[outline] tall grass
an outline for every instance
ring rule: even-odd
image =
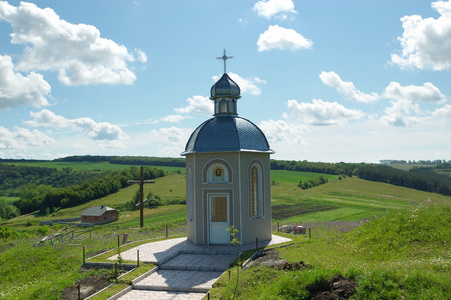
[[[451,205],[421,205],[413,208],[387,213],[349,231],[343,229],[343,225],[332,222],[316,227],[318,234],[311,237],[287,235],[294,239],[294,245],[278,249],[281,257],[291,262],[304,261],[314,267],[300,271],[285,271],[264,267],[257,267],[241,271],[238,292],[241,299],[310,299],[317,292],[329,288],[330,279],[337,274],[353,279],[358,284],[354,299],[450,299],[451,291],[451,250],[449,246],[451,242]],[[212,292],[213,298],[226,299],[234,285],[234,278],[229,284],[227,276],[223,276]]]
[[[129,241],[140,242],[147,242],[154,238],[161,238],[166,236],[166,228],[168,224],[168,236],[179,236],[186,233],[186,227],[176,223],[156,223],[137,230],[127,228],[108,226],[74,238],[67,237],[57,239],[52,242],[38,243],[41,238],[25,238],[0,242],[0,299],[46,299],[59,299],[64,289],[73,285],[85,277],[106,271],[99,270],[79,272],[83,261],[83,246],[85,250],[86,259],[109,250],[117,249],[118,243],[123,246],[123,236],[127,232]],[[116,253],[104,255],[108,257]]]
[[[81,275],[78,270],[82,262],[82,253],[78,247],[59,245],[37,245],[35,240],[16,240],[0,253],[0,260],[2,263],[0,270],[0,277],[2,282],[0,289],[0,299],[58,299],[58,296],[64,288],[73,284],[76,280],[80,279]]]
[[[296,187],[299,180],[305,180],[307,175],[302,172],[278,171],[273,177],[275,183],[271,186],[273,207],[305,209],[305,213],[278,219],[279,223],[301,224],[312,229],[312,239],[289,235],[297,244],[280,250],[282,257],[293,262],[304,261],[314,266],[311,270],[287,272],[264,268],[249,270],[240,273],[239,293],[243,299],[256,297],[255,289],[268,299],[286,299],[310,297],[313,290],[337,273],[354,278],[359,284],[357,298],[362,299],[376,299],[379,292],[387,297],[403,297],[407,299],[426,299],[435,293],[439,299],[447,299],[443,296],[451,293],[450,264],[451,213],[449,205],[451,197],[421,192],[380,183],[369,182],[355,178],[347,178],[340,180],[333,176],[327,184],[304,191]],[[117,236],[128,232],[130,241],[143,241],[150,238],[165,236],[166,224],[178,230],[169,230],[170,235],[183,234],[187,231],[183,224],[187,210],[184,205],[171,205],[145,210],[145,228],[138,231],[139,211],[122,211],[119,221],[110,224],[72,243],[78,245],[36,245],[36,239],[4,242],[0,243],[0,299],[54,299],[64,288],[73,284],[86,274],[78,272],[82,259],[82,245],[85,246],[88,257],[117,246]],[[145,186],[145,194],[151,191],[163,198],[185,197],[185,174],[175,174],[157,179],[155,184]],[[120,206],[132,198],[139,186],[133,185],[115,194],[78,207],[59,211],[49,218],[61,218],[77,216],[87,207],[97,205]],[[46,234],[37,230],[40,217],[29,215],[6,221],[7,226],[15,227],[32,235]],[[227,299],[229,286],[226,278],[220,281],[213,295]],[[332,208],[324,211],[315,210],[318,205]],[[361,219],[373,220],[362,225]]]

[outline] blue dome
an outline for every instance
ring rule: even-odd
[[[266,138],[262,131],[254,124],[246,119],[234,116],[217,116],[206,121],[199,126],[192,134],[186,145],[185,150],[181,155],[200,152],[214,152],[247,151],[273,153],[269,146]]]
[[[221,98],[223,97],[239,99],[241,97],[240,94],[240,89],[238,85],[225,73],[224,73],[222,77],[212,86],[211,91],[211,99],[213,100],[217,98]]]

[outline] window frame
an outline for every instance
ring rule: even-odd
[[[250,164],[249,171],[249,218],[252,219],[264,218],[264,212],[263,205],[264,201],[263,174],[263,168],[260,161],[254,161]],[[254,175],[257,177],[254,179]]]

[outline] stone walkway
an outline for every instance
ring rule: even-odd
[[[215,281],[228,269],[231,262],[236,258],[238,253],[248,250],[254,249],[256,245],[233,246],[223,245],[215,245],[203,246],[195,245],[188,241],[185,237],[154,242],[141,245],[121,253],[121,257],[125,260],[137,261],[137,254],[139,249],[139,258],[140,262],[146,262],[155,264],[159,266],[156,270],[132,285],[132,289],[123,295],[110,298],[111,300],[115,299],[126,300],[149,300],[156,299],[160,300],[173,299],[177,300],[190,299],[202,299],[211,288]],[[288,242],[292,240],[278,236],[273,235],[271,241],[259,242],[259,247],[263,247]],[[117,260],[117,254],[108,259],[111,260]]]

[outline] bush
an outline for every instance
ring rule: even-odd
[[[0,239],[4,240],[15,239],[19,238],[20,236],[20,234],[15,230],[8,227],[2,227],[4,226],[0,227]]]
[[[47,225],[43,225],[45,226],[40,226],[37,228],[37,232],[42,236],[46,235],[47,234],[49,230],[49,226]]]
[[[324,176],[319,176],[319,177],[307,180],[308,181],[302,182],[302,180],[299,181],[298,186],[299,187],[304,190],[307,189],[324,184],[328,182],[328,179],[323,177]]]

